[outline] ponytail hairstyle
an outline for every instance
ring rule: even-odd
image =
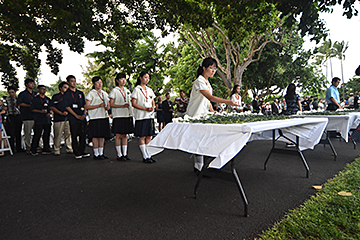
[[[236,93],[237,86],[238,87],[239,87],[241,86],[237,84],[235,85],[234,86],[231,92],[230,97],[234,94]]]
[[[288,86],[286,96],[285,94],[286,99],[290,100],[295,99],[296,91],[295,93],[296,87],[294,83],[290,83]]]
[[[217,63],[215,59],[210,57],[205,58],[202,62],[201,62],[199,67],[197,71],[197,77],[198,77],[203,74],[204,69],[203,71],[203,67],[207,68],[212,65],[215,65],[217,68]]]
[[[101,77],[99,76],[94,76],[92,79],[93,86],[92,89],[95,89],[95,85],[94,87],[95,82],[99,81],[100,79],[101,81]]]
[[[141,78],[147,74],[150,74],[146,71],[142,71],[137,79],[137,81],[135,85],[135,87],[141,84],[141,79],[139,78]]]

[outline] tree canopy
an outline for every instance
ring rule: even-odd
[[[164,34],[176,30],[181,26],[188,24],[196,29],[205,28],[221,22],[226,30],[230,40],[242,34],[252,34],[265,29],[266,21],[257,22],[252,20],[270,16],[268,6],[275,7],[280,13],[279,17],[284,20],[286,15],[286,26],[292,26],[297,18],[301,20],[298,25],[302,34],[310,34],[316,41],[327,34],[324,24],[319,18],[319,12],[331,11],[331,7],[337,4],[342,4],[345,16],[349,18],[358,13],[354,6],[356,0],[320,0],[314,1],[306,0],[302,1],[290,0],[236,0],[204,0],[200,1],[188,0],[171,1],[167,0],[153,0],[149,1],[125,0],[114,1],[106,0],[48,0],[44,1],[38,0],[2,0],[0,4],[0,73],[2,73],[2,81],[5,86],[18,83],[18,81],[13,63],[24,68],[28,76],[33,78],[37,77],[40,64],[39,53],[44,46],[47,53],[46,63],[50,66],[53,73],[57,75],[62,59],[62,54],[61,50],[53,46],[53,41],[67,44],[71,50],[79,53],[83,51],[85,39],[92,41],[103,39],[105,35],[110,33],[119,36],[129,27],[141,30],[160,29]]]

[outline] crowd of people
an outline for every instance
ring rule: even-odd
[[[345,107],[358,108],[360,101],[360,90],[357,96],[351,95],[345,105],[341,102],[337,88],[340,82],[340,78],[334,78],[331,85],[326,93],[326,100],[303,96],[302,100],[296,92],[296,86],[292,82],[287,88],[286,95],[281,99],[275,99],[272,103],[259,100],[259,96],[255,95],[251,103],[244,104],[241,97],[239,84],[234,86],[229,96],[230,100],[213,96],[213,91],[209,79],[217,72],[217,61],[212,58],[205,58],[201,63],[197,72],[197,77],[192,86],[190,98],[186,98],[184,89],[180,91],[180,95],[172,103],[170,94],[166,92],[164,101],[160,95],[155,101],[155,95],[152,89],[146,86],[150,80],[150,75],[145,71],[140,73],[135,86],[132,92],[125,87],[126,81],[126,75],[122,73],[115,75],[115,87],[109,94],[103,90],[103,81],[98,75],[92,78],[93,89],[86,96],[83,92],[76,88],[77,84],[75,76],[69,75],[64,82],[59,83],[59,92],[50,98],[46,96],[46,86],[38,85],[35,92],[35,81],[29,78],[25,80],[25,90],[16,95],[17,89],[11,86],[7,88],[9,96],[4,99],[0,114],[7,117],[4,122],[6,131],[9,136],[10,145],[13,152],[26,152],[34,156],[40,154],[49,154],[60,155],[61,144],[63,139],[67,154],[74,154],[75,159],[87,158],[91,155],[85,151],[87,141],[91,141],[93,150],[93,158],[97,160],[107,159],[108,157],[104,152],[105,141],[111,138],[115,139],[115,147],[118,161],[130,161],[127,147],[129,134],[139,137],[139,148],[142,154],[144,163],[153,163],[157,161],[148,153],[147,146],[155,134],[155,113],[159,132],[175,117],[183,117],[187,115],[192,117],[210,112],[220,112],[225,110],[220,104],[224,104],[230,107],[230,111],[238,113],[248,111],[270,115],[284,114],[289,115],[308,110],[334,110]],[[203,156],[195,156],[194,163],[194,172],[201,171],[203,164]],[[50,145],[51,126],[53,126],[53,149]],[[42,137],[42,149],[38,146]]]

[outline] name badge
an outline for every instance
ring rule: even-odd
[[[73,103],[72,108],[77,109],[78,108],[78,104],[74,104]]]

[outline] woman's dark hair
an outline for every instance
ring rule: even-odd
[[[198,77],[203,74],[204,69],[203,71],[203,67],[208,68],[210,66],[215,65],[217,68],[217,63],[215,59],[210,57],[205,58],[202,62],[201,62],[199,67],[197,71],[197,77]]]
[[[92,82],[93,84],[98,81],[102,79],[101,78],[100,76],[95,76],[92,78]]]
[[[295,93],[296,87],[294,83],[290,83],[288,86],[286,96],[285,94],[286,99],[291,100],[291,99],[295,99],[296,91]]]
[[[117,79],[118,80],[122,78],[126,78],[126,75],[123,73],[118,73],[115,78],[115,86],[119,86],[118,85]]]
[[[230,97],[234,94],[236,93],[237,86],[238,87],[239,87],[241,86],[237,84],[235,85],[234,86],[231,92]]]
[[[146,71],[142,71],[137,79],[137,81],[135,85],[135,87],[141,84],[141,79],[139,79],[143,77],[147,74],[149,73]]]

